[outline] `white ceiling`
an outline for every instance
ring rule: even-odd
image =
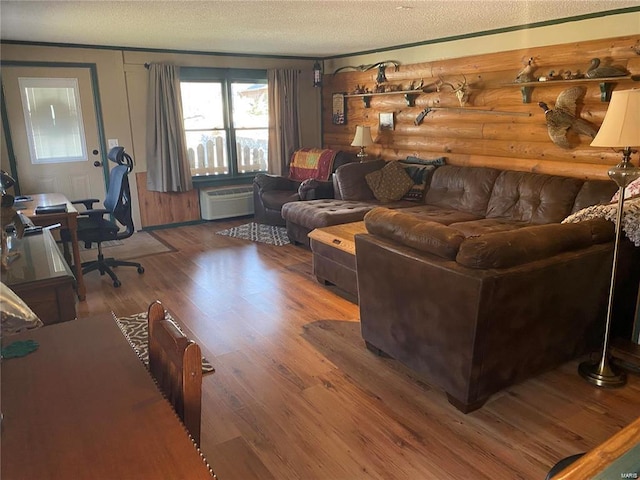
[[[131,1],[0,0],[0,39],[5,40],[192,51],[286,56],[329,57],[375,50],[480,32],[640,6],[638,0],[252,0]]]

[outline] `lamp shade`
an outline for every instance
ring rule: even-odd
[[[353,140],[350,146],[364,147],[374,144],[371,135],[371,131],[369,126],[357,126],[355,135]]]
[[[631,89],[633,90],[613,91],[609,106],[602,124],[597,134],[593,140],[590,146],[599,147],[618,147],[622,148],[629,147],[636,147],[640,146],[640,89]]]

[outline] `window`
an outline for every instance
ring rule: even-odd
[[[88,161],[83,124],[78,85],[78,80],[74,78],[26,78],[20,77],[19,85],[32,164]]]
[[[186,140],[192,174],[195,178],[218,176],[222,178],[233,178],[252,175],[256,172],[267,170],[268,160],[268,100],[266,72],[262,70],[229,70],[202,68],[182,68],[181,73],[181,91]]]

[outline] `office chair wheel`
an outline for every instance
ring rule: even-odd
[[[121,286],[121,282],[119,280],[115,280],[114,282],[113,280],[113,285],[116,289],[117,288]]]
[[[137,269],[137,271],[139,274],[143,274],[145,271],[143,267],[141,266],[140,265]]]

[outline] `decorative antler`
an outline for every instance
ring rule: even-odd
[[[395,71],[399,70],[400,63],[396,61],[389,61],[385,61],[372,64],[367,64],[356,66],[347,66],[341,67],[337,69],[333,72],[334,75],[340,71],[349,69],[354,70],[358,70],[362,72],[370,70],[377,67],[379,71],[382,66],[383,75],[384,77],[384,70],[388,64],[393,64],[395,67]],[[381,81],[377,83],[382,83]]]
[[[439,81],[436,84],[436,89],[439,93],[442,87],[443,86],[449,86],[452,90],[459,102],[460,106],[464,106],[468,99],[468,91],[466,75],[462,74],[463,80],[458,82],[456,87],[453,83],[443,81],[445,80],[440,76],[438,76]]]

